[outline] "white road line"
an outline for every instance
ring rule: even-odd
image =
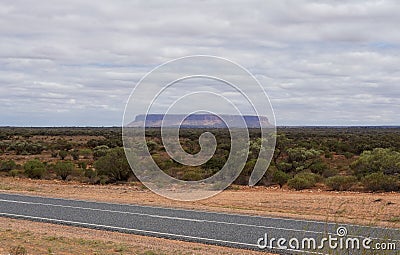
[[[191,236],[176,234],[145,230],[130,228],[119,227],[104,225],[88,223],[71,221],[56,219],[39,217],[23,215],[4,213],[0,213],[0,216],[5,216],[9,217],[22,218],[34,220],[38,220],[50,222],[62,223],[72,225],[102,228],[123,231],[137,232],[162,236],[161,235],[181,238],[185,238],[195,240],[199,240],[212,242],[229,244],[236,245],[240,245],[252,247],[259,248],[257,244],[253,244],[237,242],[208,238]],[[284,250],[311,254],[330,255],[324,253],[307,251],[292,249],[282,249]],[[277,247],[273,249],[278,249]]]
[[[24,204],[37,205],[57,207],[74,209],[96,211],[114,213],[133,215],[165,219],[194,222],[205,223],[209,223],[229,225],[248,227],[257,228],[270,229],[288,231],[308,233],[319,234],[337,235],[337,233],[324,232],[307,230],[292,229],[288,228],[272,227],[257,225],[229,222],[225,222],[209,220],[203,220],[187,218],[158,215],[142,213],[128,212],[113,210],[92,208],[88,207],[83,207],[63,205],[51,204],[36,202],[28,202],[24,201],[10,200],[0,199],[0,202]],[[368,238],[365,236],[347,235],[350,237]],[[397,242],[400,240],[384,239],[385,240],[395,241]],[[384,238],[370,238],[377,240],[381,240]]]

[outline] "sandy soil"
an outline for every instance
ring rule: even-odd
[[[54,180],[34,180],[5,177],[0,177],[0,191],[4,192],[78,199],[119,203],[129,203],[159,206],[174,207],[246,214],[294,218],[368,225],[376,225],[400,228],[400,193],[368,193],[346,192],[330,192],[318,190],[294,191],[263,187],[234,187],[234,189],[227,190],[211,198],[195,202],[187,202],[173,201],[159,196],[146,189],[138,183],[119,185],[88,185],[76,182],[66,182]]]

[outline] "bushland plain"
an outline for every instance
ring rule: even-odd
[[[398,227],[400,223],[400,127],[278,127],[276,148],[271,164],[261,181],[254,187],[246,187],[248,179],[257,158],[261,142],[259,129],[250,129],[251,148],[245,168],[235,182],[229,189],[214,197],[199,202],[180,202],[168,200],[154,194],[138,182],[127,163],[123,152],[120,128],[23,128],[5,127],[0,129],[0,191],[5,192],[124,203],[131,203],[272,216],[298,218],[381,226]],[[223,166],[229,154],[230,138],[228,130],[222,129],[206,130],[215,134],[218,144],[214,157],[200,167],[186,167],[172,160],[164,150],[159,129],[153,128],[146,131],[147,144],[153,158],[161,168],[170,175],[183,180],[198,180],[212,175]],[[7,238],[2,239],[2,247],[7,247],[6,254],[18,244],[30,250],[35,250],[37,245],[30,242],[24,228],[24,221],[15,221],[11,223],[6,220],[2,225],[1,230],[19,237],[17,241]],[[193,154],[199,151],[198,137],[206,129],[182,129],[180,133],[181,146],[188,152]],[[153,252],[162,254],[172,252],[154,244],[148,251],[144,248],[106,248],[128,253]],[[60,229],[55,236],[69,240]],[[188,246],[180,251],[183,253],[194,253]],[[43,235],[43,231],[35,231],[31,235]],[[206,249],[215,249],[205,246],[198,254],[204,253]],[[88,246],[88,253],[93,252],[94,247]],[[76,244],[74,240],[69,243],[72,247]],[[178,250],[186,245],[177,245]],[[38,223],[39,229],[45,228]],[[226,251],[231,254],[238,251]]]

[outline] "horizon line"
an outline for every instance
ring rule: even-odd
[[[79,126],[68,125],[62,126],[63,125],[45,126],[27,126],[7,125],[0,125],[0,128],[121,128],[124,126],[116,125],[109,125],[99,126],[95,125]],[[318,125],[276,125],[275,127],[279,128],[279,127],[283,128],[288,127],[381,127],[400,128],[400,124],[396,124],[376,125],[363,125],[365,124],[357,125],[320,125],[316,124]],[[149,128],[161,128],[159,127],[146,127]],[[196,129],[196,127],[188,127],[191,128]],[[202,127],[198,129],[204,128],[208,128],[206,127]],[[186,127],[181,127],[184,128],[188,128]]]

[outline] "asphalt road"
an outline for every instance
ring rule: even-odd
[[[396,229],[371,227],[313,221],[253,216],[210,212],[135,205],[104,203],[85,201],[61,199],[0,193],[0,216],[98,229],[180,240],[249,249],[268,251],[281,254],[400,254],[400,230]],[[277,247],[279,238],[283,238],[279,243],[281,247]],[[384,248],[392,250],[381,250]],[[315,250],[313,245],[315,240]]]

